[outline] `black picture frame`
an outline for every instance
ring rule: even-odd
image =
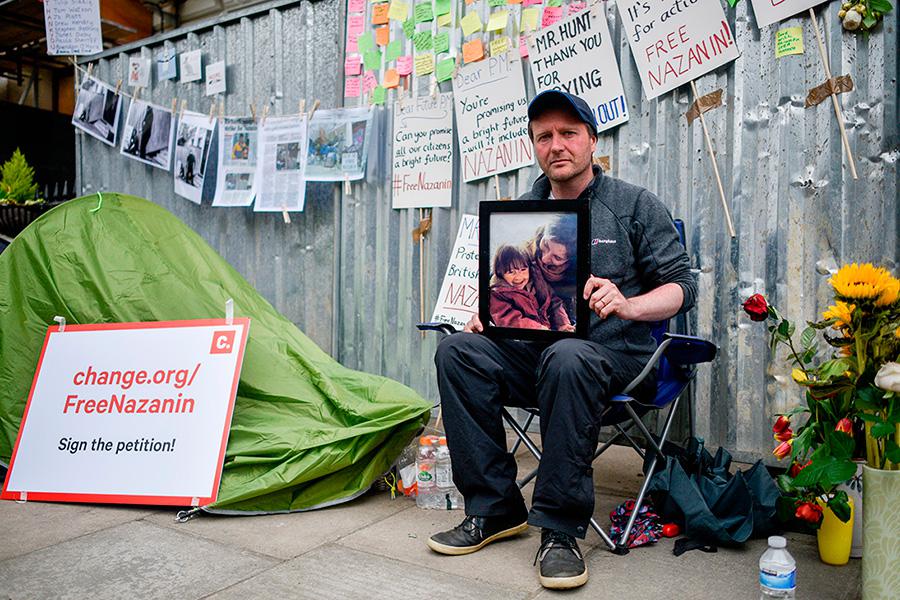
[[[590,309],[582,296],[584,286],[590,274],[589,203],[582,200],[523,200],[519,201],[481,201],[479,209],[479,316],[487,336],[550,342],[568,338],[587,338]],[[502,268],[514,263],[506,277],[494,277],[494,262],[499,262]],[[529,260],[528,285],[521,284],[522,258]],[[565,319],[559,311],[560,305],[565,311]],[[545,255],[539,248],[550,249]],[[552,243],[541,244],[543,238]]]

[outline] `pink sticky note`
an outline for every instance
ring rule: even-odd
[[[367,94],[371,92],[378,84],[375,76],[373,71],[366,71],[363,77],[363,91]]]
[[[345,75],[359,75],[361,71],[361,60],[359,56],[348,56],[345,61]]]
[[[348,0],[348,13],[360,13],[365,11],[365,0]]]
[[[405,55],[398,58],[396,63],[397,65],[397,70],[399,75],[404,76],[408,75],[412,72],[413,62],[413,57],[410,55]]]
[[[559,7],[545,7],[542,20],[542,29],[551,26],[561,20],[563,7]]]
[[[365,25],[365,15],[351,15],[348,17],[347,34],[349,38],[353,39],[359,36],[364,31]]]
[[[583,11],[586,7],[586,3],[582,1],[576,0],[568,4],[568,14],[571,15],[575,14],[575,13]]]
[[[525,58],[529,56],[529,52],[525,36],[520,34],[519,39],[519,51],[521,58]]]
[[[345,79],[345,90],[344,95],[348,98],[356,98],[360,96],[360,77],[349,77]]]
[[[542,0],[523,0],[523,6],[526,7],[534,5],[540,5],[542,2]]]
[[[352,54],[358,52],[358,41],[356,37],[352,37],[347,41],[346,48],[346,54]]]

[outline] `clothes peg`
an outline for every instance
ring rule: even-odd
[[[314,102],[312,107],[308,115],[308,120],[312,120],[314,114],[318,108],[320,104],[320,102],[317,98]]]

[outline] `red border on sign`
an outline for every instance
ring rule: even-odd
[[[39,500],[90,503],[144,504],[157,505],[192,506],[197,499],[197,506],[203,506],[215,502],[218,492],[236,396],[248,334],[250,319],[246,317],[232,319],[231,327],[237,325],[241,334],[236,365],[220,446],[215,478],[208,497],[158,496],[119,494],[93,494],[54,492],[33,492],[26,490],[8,490],[7,486],[14,468],[17,452],[31,404],[34,392],[51,334],[60,333],[58,325],[49,326],[44,339],[28,398],[11,457],[7,475],[0,498],[8,500],[20,500],[24,492],[28,500]],[[199,319],[195,320],[146,322],[82,324],[65,325],[65,330],[73,331],[125,330],[217,326],[229,326],[224,319]]]

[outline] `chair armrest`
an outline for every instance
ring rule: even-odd
[[[620,393],[620,395],[626,396],[646,378],[658,364],[660,359],[672,341],[667,338],[668,334],[666,334],[663,340],[659,345],[642,370]]]
[[[452,325],[440,322],[424,322],[417,324],[417,328],[422,331],[435,331],[447,334],[457,333],[457,330]]]
[[[672,341],[667,347],[665,352],[667,361],[676,365],[689,365],[710,362],[716,357],[718,349],[716,345],[702,338],[686,335],[666,333],[663,339]]]

